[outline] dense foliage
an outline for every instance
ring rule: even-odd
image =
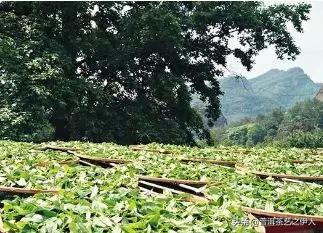
[[[218,129],[213,132],[215,143],[224,144],[236,144],[240,145],[253,146],[260,143],[273,143],[271,142],[290,147],[307,147],[314,148],[323,147],[322,135],[323,129],[323,103],[316,100],[308,100],[306,101],[297,103],[295,106],[286,111],[282,109],[276,109],[267,115],[261,115],[254,119],[246,119],[232,124],[228,127],[224,129]]]
[[[323,146],[323,132],[321,129],[320,131],[312,132],[297,132],[287,136],[275,143],[281,146],[289,147],[308,148],[322,148]]]
[[[300,53],[289,32],[292,27],[302,32],[302,22],[307,20],[310,6],[306,4],[266,6],[260,2],[66,2],[0,2],[0,105],[0,124],[5,126],[0,133],[0,137],[24,140],[47,140],[52,134],[55,139],[66,140],[74,139],[100,141],[110,140],[124,144],[157,141],[177,143],[193,143],[193,136],[207,137],[208,133],[202,123],[201,117],[190,106],[191,94],[199,94],[200,98],[207,103],[206,116],[210,124],[219,116],[219,97],[221,93],[216,75],[221,75],[226,66],[227,56],[234,56],[249,70],[257,53],[270,45],[275,47],[278,58],[293,58]],[[236,43],[231,43],[233,38],[237,39]]]
[[[1,215],[4,229],[13,232],[73,232],[77,233],[100,232],[211,232],[256,232],[252,226],[234,225],[234,221],[248,218],[241,206],[255,207],[268,210],[317,215],[323,215],[322,201],[323,190],[321,185],[306,183],[293,183],[269,179],[262,179],[248,172],[242,173],[229,168],[207,163],[184,162],[179,159],[201,157],[209,159],[232,160],[251,168],[250,171],[257,169],[267,172],[272,165],[274,170],[281,173],[304,174],[321,174],[322,151],[310,150],[269,148],[257,149],[246,149],[234,147],[205,148],[201,149],[170,145],[150,144],[138,152],[128,147],[108,143],[98,144],[73,142],[52,144],[79,149],[79,153],[95,157],[120,158],[131,159],[136,161],[107,169],[96,166],[83,166],[71,155],[64,152],[38,150],[43,146],[37,144],[2,141],[0,145],[0,182],[2,186],[59,190],[58,194],[37,194],[33,196],[11,195],[3,195]],[[166,192],[157,196],[140,192],[137,175],[148,175],[156,177],[216,181],[206,186],[203,191],[212,199],[208,203],[188,201],[188,194],[173,194]],[[303,169],[306,164],[298,165],[292,164],[295,159],[311,160],[317,159],[316,165],[307,165],[310,169]],[[153,149],[157,151],[169,151],[169,155],[144,150]]]

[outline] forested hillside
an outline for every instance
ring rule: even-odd
[[[281,107],[287,109],[291,107],[300,101],[314,98],[320,87],[320,85],[313,82],[307,74],[300,68],[296,67],[285,71],[274,69],[270,70],[264,74],[252,79],[229,77],[222,79],[220,82],[221,89],[224,93],[221,99],[222,111],[223,114],[230,122],[240,120],[244,118],[255,118],[257,115],[269,113],[272,109]]]
[[[214,129],[213,132],[214,142],[220,144],[254,146],[260,143],[270,144],[275,143],[281,146],[294,147],[323,147],[323,103],[316,100],[308,100],[301,102],[299,102],[286,111],[281,108],[275,109],[267,115],[260,115],[254,119],[245,119],[239,122],[232,123],[227,127],[223,129]]]
[[[221,98],[221,109],[224,116],[231,122],[235,121],[240,120],[247,117],[254,117],[261,113],[265,113],[268,112],[275,107],[275,103],[269,98],[263,96],[253,89],[250,81],[243,77],[239,78],[233,77],[227,77],[220,81],[221,90],[225,93]]]

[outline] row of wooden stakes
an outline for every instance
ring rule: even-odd
[[[248,173],[251,173],[260,177],[270,177],[278,179],[282,179],[294,181],[296,180],[300,181],[313,182],[323,182],[323,176],[313,176],[295,175],[275,173],[266,172],[258,171],[253,171],[244,167],[240,165],[235,161],[222,160],[218,160],[202,158],[181,158],[178,160],[186,162],[208,163],[212,164],[231,168]],[[122,164],[136,162],[132,160],[122,159],[101,158],[97,158],[80,154],[75,148],[68,148],[52,146],[46,146],[41,149],[45,150],[49,149],[63,151],[69,153],[73,155],[77,158],[77,162],[81,163],[81,164],[93,166],[94,165],[99,165],[105,167],[114,167],[119,164]],[[293,163],[313,163],[317,161],[294,160]]]

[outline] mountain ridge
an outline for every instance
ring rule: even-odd
[[[242,77],[237,78],[230,76],[219,80],[220,86],[224,94],[221,98],[222,112],[229,122],[236,121],[246,118],[253,118],[260,114],[265,114],[271,111],[275,108],[284,108],[288,109],[298,102],[307,99],[315,97],[320,88],[320,84],[314,83],[301,67],[295,67],[287,70],[272,69],[256,77],[249,79]]]

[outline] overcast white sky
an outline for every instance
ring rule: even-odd
[[[273,48],[269,48],[263,51],[256,57],[255,62],[256,62],[252,70],[248,72],[237,62],[233,61],[229,61],[230,69],[237,73],[244,75],[247,78],[252,78],[264,73],[270,69],[275,68],[285,70],[297,66],[301,67],[311,78],[315,82],[323,83],[323,1],[305,1],[312,4],[312,7],[310,15],[310,20],[304,23],[304,33],[298,33],[294,35],[295,43],[301,48],[301,53],[296,60],[281,60],[277,59]],[[292,1],[287,3],[293,3]]]

